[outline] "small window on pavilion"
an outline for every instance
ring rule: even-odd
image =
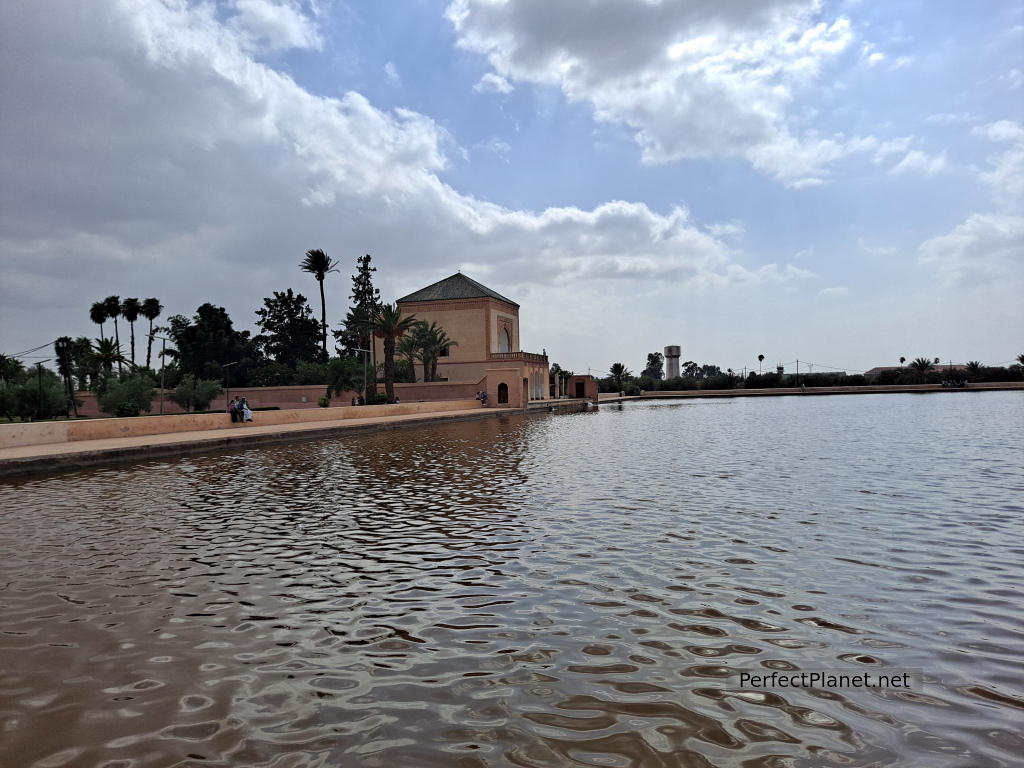
[[[507,328],[502,328],[499,335],[499,353],[506,353],[510,352],[510,341]]]
[[[439,354],[438,356],[443,358],[445,357],[449,357],[450,353],[450,346],[447,345],[440,348]]]

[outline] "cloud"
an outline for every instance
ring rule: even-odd
[[[849,293],[849,289],[846,287],[828,287],[818,291],[818,296],[824,298],[829,298],[843,296]]]
[[[481,79],[474,86],[473,90],[482,93],[493,93],[508,94],[515,90],[514,86],[501,76],[489,72],[483,75]]]
[[[396,84],[401,84],[401,79],[398,73],[396,65],[391,60],[384,65],[385,75],[389,82]]]
[[[588,103],[597,119],[629,125],[642,149],[644,163],[657,164],[696,158],[746,157],[758,168],[795,187],[823,182],[828,164],[859,149],[860,139],[818,138],[792,129],[786,112],[797,92],[813,84],[825,68],[851,44],[854,35],[846,17],[821,22],[819,3],[812,0],[779,0],[757,3],[715,0],[682,3],[593,0],[582,15],[569,4],[537,0],[498,3],[485,0],[455,0],[446,11],[459,37],[459,46],[485,55],[500,82],[524,82],[559,87],[569,101]]]
[[[237,13],[228,20],[227,26],[236,33],[240,43],[248,50],[265,50],[276,51],[297,48],[321,49],[323,42],[314,22],[303,13],[299,4],[290,0],[233,0],[230,4]]]
[[[353,91],[334,99],[309,93],[288,76],[253,58],[251,31],[232,19],[219,20],[212,5],[167,4],[156,0],[100,3],[68,0],[68,14],[53,14],[30,0],[18,0],[18,13],[5,14],[10,42],[0,49],[0,67],[6,74],[0,157],[4,271],[0,300],[7,317],[27,309],[61,318],[52,332],[33,326],[31,334],[88,333],[87,307],[109,293],[160,297],[170,313],[191,313],[203,300],[223,304],[244,328],[263,295],[290,285],[303,289],[297,263],[307,249],[319,246],[343,261],[369,251],[382,266],[381,287],[397,296],[463,266],[480,279],[494,278],[510,288],[570,282],[581,292],[592,284],[643,283],[713,289],[800,278],[802,270],[738,265],[724,229],[702,229],[682,206],[660,213],[639,202],[611,201],[588,210],[563,206],[536,212],[510,209],[460,193],[440,180],[451,138],[427,116],[408,110],[383,111]]]
[[[996,142],[1007,142],[1011,144],[1010,148],[1001,154],[989,158],[991,170],[979,173],[981,181],[991,187],[999,203],[1019,210],[1024,201],[1024,125],[1010,120],[1003,120],[975,128],[972,133]]]
[[[946,166],[945,151],[937,156],[930,156],[919,150],[912,150],[906,154],[900,162],[889,171],[894,174],[912,173],[921,173],[927,176],[933,176],[945,170]]]
[[[936,269],[949,285],[966,286],[1005,281],[1011,281],[1019,285],[1024,277],[1024,264],[1020,257],[1024,249],[1024,217],[994,214],[974,214],[948,234],[927,240],[919,247],[919,262]]]

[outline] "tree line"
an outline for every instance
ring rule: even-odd
[[[372,279],[376,269],[369,254],[358,258],[349,298],[352,304],[338,328],[329,328],[324,283],[330,274],[339,272],[338,263],[319,248],[307,251],[298,268],[316,278],[320,295],[320,315],[317,319],[306,297],[290,288],[272,293],[255,312],[258,334],[236,329],[225,308],[207,302],[198,307],[194,315],[174,314],[162,325],[153,325],[165,309],[158,299],[123,299],[114,295],[91,305],[89,316],[99,327],[99,339],[60,337],[53,345],[57,371],[39,365],[34,380],[22,362],[0,354],[0,414],[9,420],[50,418],[76,412],[75,391],[94,391],[104,412],[114,415],[135,415],[150,408],[154,388],[159,382],[176,391],[169,397],[187,410],[206,408],[225,386],[246,387],[294,385],[327,385],[326,397],[347,391],[360,392],[362,402],[394,402],[394,383],[417,381],[417,364],[422,382],[436,380],[438,359],[456,344],[440,326],[403,315],[396,304],[383,303]],[[143,365],[135,325],[141,317],[149,321]],[[122,347],[119,319],[128,322],[129,342]],[[378,361],[373,338],[382,339],[383,357]],[[159,365],[154,364],[153,343],[157,341]],[[106,323],[113,321],[113,334],[108,336]],[[329,334],[334,340],[333,355],[329,349]],[[383,383],[385,392],[378,394],[378,383]]]
[[[780,370],[764,372],[760,367],[766,357],[758,355],[759,369],[744,375],[730,368],[723,371],[719,366],[688,361],[680,364],[680,376],[666,379],[664,373],[664,355],[656,352],[648,354],[646,367],[636,376],[622,363],[613,364],[605,377],[599,380],[599,389],[603,392],[665,391],[779,388],[804,386],[811,387],[828,387],[911,384],[1018,381],[1024,380],[1024,354],[1018,356],[1013,364],[1006,366],[986,366],[978,361],[968,362],[963,368],[941,369],[939,358],[919,357],[909,363],[901,356],[899,367],[883,370],[876,376],[838,372],[818,372],[786,373]]]

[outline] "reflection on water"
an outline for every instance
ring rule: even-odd
[[[479,421],[81,472],[0,484],[0,766],[64,766],[457,766],[1013,766],[1024,752],[1024,654],[1020,436],[1024,430],[1022,393],[946,394],[641,403],[602,407],[601,412]],[[879,669],[923,669],[926,683],[920,692],[742,689],[729,670]]]

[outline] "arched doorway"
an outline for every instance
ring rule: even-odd
[[[499,334],[499,353],[507,353],[511,351],[511,348],[509,334],[507,328],[502,328]]]
[[[498,387],[498,404],[506,404],[509,402],[508,397],[508,385],[504,383],[500,383]]]

